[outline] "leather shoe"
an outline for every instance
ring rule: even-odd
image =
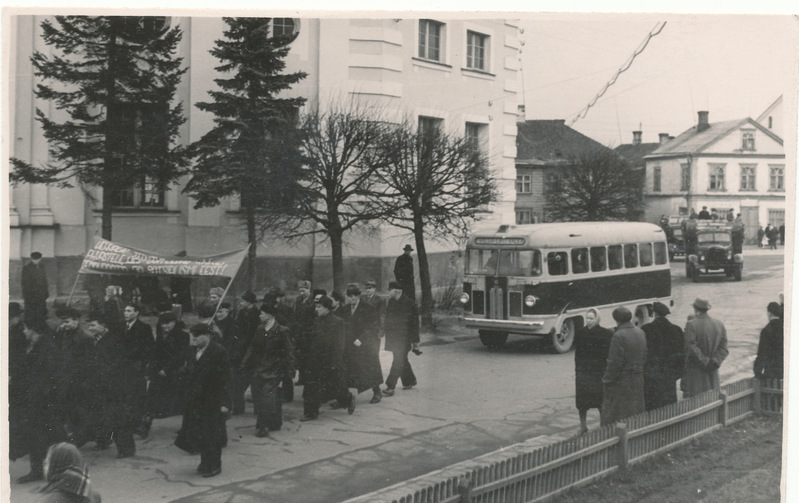
[[[304,415],[300,420],[301,422],[305,422],[315,420],[318,418],[318,415]]]
[[[394,388],[385,388],[382,392],[383,395],[386,396],[390,397],[394,395],[395,391]]]
[[[336,401],[329,403],[330,408],[336,410],[334,409],[339,409],[344,408],[342,404],[341,406],[341,403],[337,401]]]
[[[409,390],[416,386],[416,383],[412,384],[403,386],[403,390]]]
[[[378,395],[379,394],[376,394],[371,398],[370,402],[371,404],[375,404],[380,402],[382,398],[382,394]]]
[[[200,463],[196,469],[197,473],[202,475],[206,473],[208,473],[209,470],[208,469],[203,463]]]
[[[354,413],[356,405],[354,395],[350,394],[349,404],[347,408],[348,414],[351,415]]]
[[[21,484],[37,481],[40,481],[44,479],[43,473],[36,473],[32,472],[17,479],[17,482]]]
[[[121,452],[117,454],[116,458],[119,459],[127,458],[135,456],[135,451],[133,452]]]
[[[207,478],[215,476],[221,473],[221,467],[217,467],[209,470],[201,474],[202,477]]]
[[[267,428],[259,428],[255,436],[259,438],[264,438],[269,436],[269,432]]]

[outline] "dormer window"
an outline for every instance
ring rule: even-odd
[[[743,151],[755,151],[755,136],[754,131],[743,131],[742,134],[742,147],[741,147]]]

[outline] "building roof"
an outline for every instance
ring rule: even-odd
[[[700,153],[721,139],[745,125],[755,127],[782,144],[782,140],[776,135],[752,119],[746,118],[708,124],[708,128],[700,132],[695,131],[697,126],[693,126],[672,140],[668,141],[650,154],[645,157],[648,159],[662,157],[668,157],[677,155],[696,154]]]
[[[644,156],[648,155],[658,148],[661,144],[658,142],[653,143],[623,144],[615,148],[614,151],[623,158],[627,160],[632,166],[639,166],[644,164]]]
[[[598,142],[565,125],[565,120],[529,120],[522,123],[517,123],[517,151],[516,164],[534,166],[556,165],[566,163],[570,157],[575,157],[596,150],[609,149]]]

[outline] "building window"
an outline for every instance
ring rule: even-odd
[[[774,191],[785,191],[784,182],[784,166],[780,165],[769,165],[770,175],[770,181],[769,190]]]
[[[689,191],[690,189],[691,171],[689,163],[681,164],[681,176],[680,191]]]
[[[157,180],[151,177],[145,177],[140,182],[132,184],[123,189],[112,191],[112,206],[116,208],[163,208],[165,205],[165,190],[162,184]]]
[[[754,131],[742,131],[742,150],[747,151],[755,151],[755,136]]]
[[[296,37],[299,31],[299,20],[292,18],[272,18],[272,37]]]
[[[768,222],[773,226],[779,227],[785,223],[785,209],[768,209]]]
[[[485,71],[488,69],[487,60],[488,52],[487,54],[489,37],[486,35],[471,31],[467,31],[467,59],[466,64],[467,68]]]
[[[475,150],[484,152],[486,149],[487,125],[479,123],[466,122],[465,127],[465,141]]]
[[[551,192],[554,188],[559,178],[557,173],[550,172],[545,175],[545,180],[544,184],[545,192]]]
[[[661,171],[662,171],[660,166],[655,166],[653,169],[653,192],[661,192]]]
[[[708,189],[712,191],[725,191],[725,164],[709,164],[709,184]]]
[[[523,174],[521,175],[517,175],[516,182],[516,192],[519,194],[528,194],[532,193],[531,184],[531,174]]]
[[[424,59],[435,61],[442,62],[442,48],[443,24],[429,19],[421,19],[419,23],[418,57]]]
[[[516,209],[516,224],[519,225],[529,224],[533,223],[533,214],[532,210],[528,209]]]
[[[752,191],[756,190],[755,180],[756,169],[756,165],[741,165],[741,172],[740,191]]]
[[[434,117],[423,116],[419,116],[418,121],[418,135],[425,137],[435,135],[440,133],[442,129],[443,123],[443,119],[438,118]]]

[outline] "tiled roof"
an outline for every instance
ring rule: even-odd
[[[546,165],[561,164],[567,161],[569,157],[575,157],[596,150],[610,150],[598,142],[565,125],[565,120],[530,120],[517,124],[517,151],[516,164],[535,165]]]
[[[641,143],[639,144],[624,144],[620,145],[614,149],[616,153],[628,161],[631,165],[636,166],[643,165],[644,163],[643,157],[651,153],[659,147],[661,143]]]

